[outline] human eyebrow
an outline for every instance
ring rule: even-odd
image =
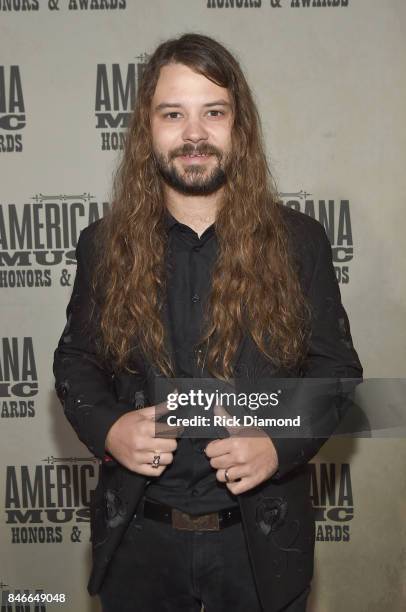
[[[207,103],[203,105],[204,107],[219,106],[231,107],[231,104],[228,102],[224,100],[218,100],[213,102]]]
[[[164,109],[169,108],[178,108],[182,107],[182,104],[180,103],[162,102],[155,107],[155,112],[158,112]],[[207,108],[209,107],[216,106],[231,107],[230,103],[226,101],[221,99],[222,100],[218,100],[204,104],[203,107]]]

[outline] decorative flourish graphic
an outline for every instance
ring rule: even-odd
[[[31,199],[36,202],[55,201],[59,200],[64,201],[68,201],[70,200],[75,201],[80,200],[89,201],[96,197],[89,193],[85,193],[78,195],[69,195],[65,194],[53,195],[45,195],[41,193],[31,198]]]
[[[100,459],[93,456],[85,457],[76,457],[62,458],[51,456],[41,460],[49,464],[62,463],[78,463],[82,462],[87,463],[91,462],[92,463],[100,463]]]

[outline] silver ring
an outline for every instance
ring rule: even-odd
[[[153,460],[151,466],[154,468],[158,468],[160,464],[160,456],[161,455],[157,454],[155,456],[154,454]]]
[[[226,469],[225,472],[225,480],[228,484],[230,481],[228,474],[228,469]]]

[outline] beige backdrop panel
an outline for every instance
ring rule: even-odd
[[[349,313],[354,341],[368,377],[403,377],[405,372],[404,309],[405,297],[404,218],[406,138],[404,111],[406,80],[404,25],[406,14],[404,0],[350,0],[335,7],[292,8],[290,0],[253,2],[258,8],[208,8],[208,4],[228,5],[220,0],[127,1],[124,10],[68,10],[73,3],[58,1],[59,10],[49,10],[55,2],[25,2],[39,10],[6,10],[0,1],[0,65],[4,67],[5,106],[0,99],[0,148],[22,141],[22,152],[0,151],[1,185],[0,201],[6,242],[0,245],[9,257],[0,264],[2,349],[0,353],[2,396],[0,490],[4,505],[0,519],[0,593],[24,589],[66,594],[65,611],[98,611],[98,600],[89,598],[85,589],[90,567],[86,499],[97,478],[97,463],[72,432],[53,391],[52,354],[65,323],[64,312],[72,287],[74,266],[68,255],[77,242],[70,223],[63,224],[69,234],[65,244],[58,245],[55,233],[41,250],[61,252],[63,260],[52,265],[36,260],[34,252],[53,223],[45,211],[78,212],[77,230],[83,229],[109,198],[112,172],[117,162],[118,150],[102,150],[102,129],[96,128],[95,103],[97,65],[104,65],[111,85],[112,64],[119,64],[123,74],[161,41],[187,31],[206,33],[225,43],[240,59],[258,103],[271,162],[284,201],[305,210],[307,201],[315,203],[306,210],[319,218],[331,199],[330,220],[336,223],[330,237],[338,257],[350,253],[348,262],[336,261],[344,303]],[[310,606],[311,612],[401,611],[406,607],[405,578],[405,445],[402,439],[331,440],[315,460],[315,484],[322,489],[323,474],[337,473],[336,488],[351,486],[352,497],[344,499],[348,521],[334,520],[338,499],[318,500],[319,517],[315,576]],[[18,265],[11,260],[17,249],[10,242],[10,218],[15,210],[20,223],[29,214],[31,229],[43,223],[36,244],[23,243],[20,250],[29,251],[29,263]],[[9,108],[10,66],[18,66],[25,107]],[[15,112],[25,116],[26,127],[8,131],[5,117]],[[16,359],[16,370],[8,373],[4,366],[9,348]],[[338,230],[340,214],[346,222],[347,235],[343,237]],[[19,267],[24,272],[20,287],[16,280]],[[52,603],[45,610],[59,610],[62,604]],[[113,130],[105,130],[114,144]],[[29,275],[38,271],[36,283]],[[28,489],[38,485],[30,497]],[[10,6],[23,6],[16,0]]]

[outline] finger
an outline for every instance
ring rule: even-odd
[[[153,420],[157,414],[162,414],[164,410],[164,406],[168,406],[167,405],[166,401],[165,401],[158,404],[145,407],[137,410],[137,415],[141,415],[146,418],[151,419]]]
[[[216,477],[219,482],[230,483],[250,476],[250,472],[247,466],[232,466],[225,469],[221,469],[217,470]],[[227,479],[226,476],[226,470],[227,472]]]
[[[177,440],[170,438],[153,438],[148,440],[143,444],[143,448],[139,449],[138,448],[138,452],[171,452],[171,453],[175,451],[177,447]]]
[[[171,413],[178,408],[178,404],[177,400],[179,393],[177,387],[173,391],[167,394],[167,399],[163,402],[160,403],[155,406],[156,409],[155,414],[155,420],[162,416],[166,414]]]
[[[159,465],[170,465],[173,461],[173,454],[170,452],[164,452],[160,450],[155,451],[144,451],[137,453],[136,458],[139,463],[143,465],[147,465],[151,466],[155,457],[159,457]]]
[[[184,427],[180,425],[170,425],[163,423],[155,422],[152,420],[144,419],[141,423],[138,430],[140,434],[147,438],[169,438],[175,439],[183,434]]]
[[[155,405],[150,406],[141,409],[137,411],[147,418],[154,420],[158,419],[162,415],[169,413],[173,411],[168,406],[168,399],[171,403],[175,402],[178,394],[178,390],[176,388],[174,391],[168,394],[167,399]]]
[[[218,456],[230,454],[233,447],[231,438],[226,438],[222,439],[217,439],[212,441],[208,443],[205,449],[205,453],[208,458],[218,457]]]
[[[151,451],[159,449],[163,452],[173,452],[177,447],[177,442],[176,438],[170,437],[154,437],[154,432],[146,430],[137,438],[135,438],[133,444],[129,443],[129,450],[133,449],[134,452],[138,452]]]
[[[164,471],[167,467],[166,465],[161,465],[157,468],[154,468],[153,466],[145,464],[141,466],[136,470],[139,473],[149,477],[159,477]]]
[[[157,422],[154,427],[154,437],[167,438],[175,438],[180,437],[184,430],[184,426],[178,425],[179,426],[174,426],[163,423]]]
[[[214,457],[210,459],[210,463],[211,467],[218,470],[219,469],[224,469],[228,468],[232,465],[235,465],[237,462],[234,458],[231,453],[227,453],[219,456]]]

